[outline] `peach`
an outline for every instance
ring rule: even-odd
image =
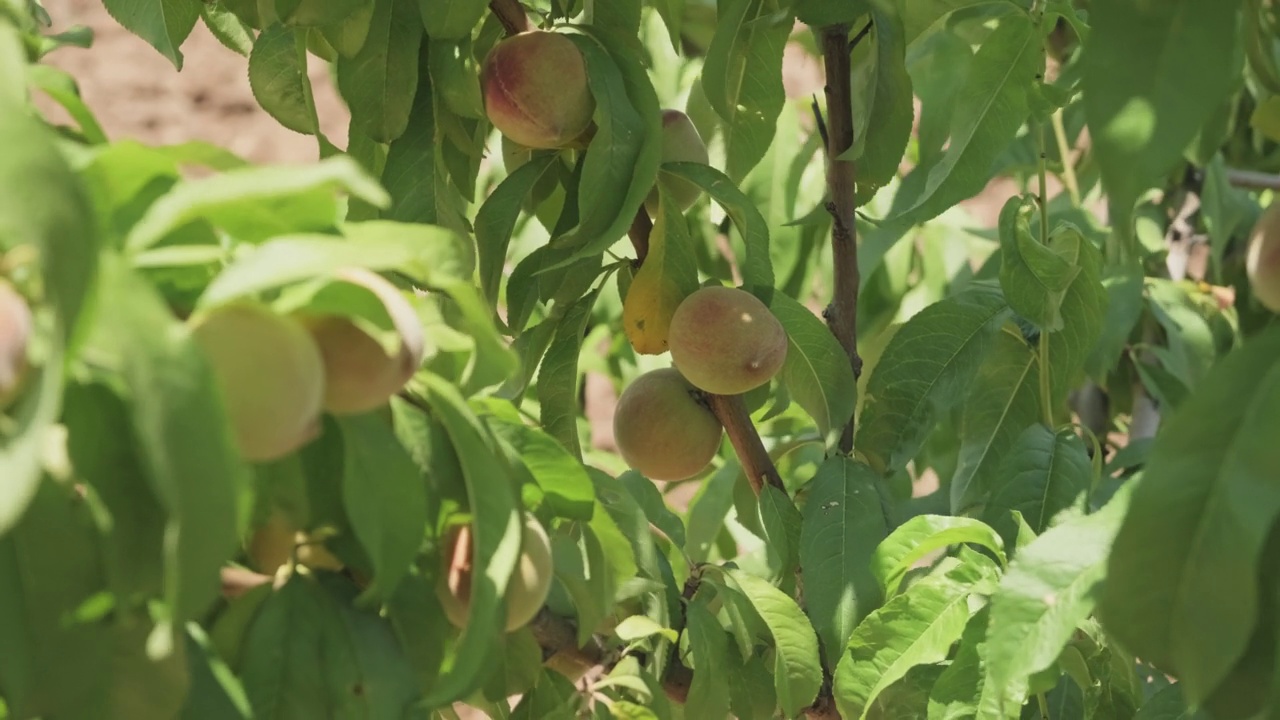
[[[663,109],[662,116],[661,162],[691,162],[709,164],[707,147],[688,115],[678,110]],[[672,197],[682,213],[686,211],[700,198],[702,190],[699,186],[683,178],[670,177],[667,181]],[[659,202],[658,188],[655,186],[646,199],[645,206],[651,216],[656,216]]]
[[[246,461],[259,462],[281,458],[300,447],[318,434],[324,387],[324,366],[319,350],[301,324],[262,305],[247,301],[220,306],[191,318],[193,338],[203,351],[221,392],[237,446]]]
[[[486,116],[501,133],[515,142],[530,148],[561,148],[579,138],[590,126],[596,103],[588,85],[586,64],[579,50],[567,37],[550,31],[532,30],[501,40],[487,55],[482,66],[481,76]]]
[[[786,358],[788,338],[782,325],[763,302],[748,292],[736,288],[713,286],[699,289],[684,299],[672,317],[668,342],[674,365],[689,382],[705,392],[722,395],[742,394],[767,383],[779,372]]]
[[[718,451],[723,433],[722,426],[714,414],[695,397],[696,390],[675,368],[665,368],[646,373],[633,380],[619,397],[613,420],[613,431],[619,451],[628,466],[651,480],[675,481],[689,478],[706,468]]]
[[[507,611],[505,630],[511,632],[528,624],[541,609],[549,594],[554,573],[554,569],[550,539],[542,525],[530,514],[524,513],[520,556],[509,580],[505,595]],[[469,617],[472,575],[472,551],[471,528],[468,524],[452,528],[446,538],[443,557],[445,572],[437,584],[437,595],[450,622],[460,629],[466,627]]]
[[[1273,203],[1262,214],[1251,232],[1246,259],[1246,270],[1253,294],[1262,305],[1273,312],[1280,312],[1280,203]]]
[[[351,414],[367,412],[383,405],[411,379],[423,361],[425,345],[424,332],[414,308],[397,287],[378,274],[362,268],[350,268],[338,274],[342,280],[367,289],[380,300],[399,338],[397,350],[392,354],[348,317],[334,314],[303,318],[304,323],[320,351],[325,368],[324,409],[334,414]]]

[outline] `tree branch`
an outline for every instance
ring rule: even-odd
[[[752,422],[741,396],[737,395],[728,396],[707,394],[708,402],[712,411],[723,425],[755,494],[760,495],[766,485],[771,485],[786,493],[786,489]]]
[[[529,30],[529,24],[527,15],[519,0],[493,0],[488,4],[491,10],[505,29],[508,35],[514,35]]]
[[[1227,168],[1226,173],[1228,181],[1233,186],[1251,189],[1259,189],[1280,190],[1280,175],[1232,168]]]
[[[828,201],[827,208],[833,217],[832,240],[834,283],[833,299],[825,314],[829,327],[848,356],[855,378],[860,375],[862,363],[857,351],[857,304],[860,280],[857,253],[855,214],[855,168],[853,162],[839,159],[853,145],[854,135],[851,90],[851,69],[848,38],[850,27],[847,23],[824,26],[820,31],[826,80],[825,91],[827,102],[826,135]],[[854,422],[851,418],[841,436],[840,449],[847,453],[853,449]]]

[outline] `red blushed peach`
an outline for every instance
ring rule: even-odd
[[[500,132],[513,141],[530,148],[561,148],[575,140],[589,128],[595,108],[595,100],[588,86],[586,64],[577,47],[565,36],[549,31],[536,30],[521,33],[499,42],[488,54],[482,66],[481,80],[487,117]]]

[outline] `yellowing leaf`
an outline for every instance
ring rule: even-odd
[[[677,307],[697,286],[696,264],[683,216],[678,212],[673,212],[666,190],[663,186],[660,190],[660,204],[644,262],[632,281],[623,304],[623,321],[625,333],[636,353],[648,355],[656,355],[667,351],[670,323]]]

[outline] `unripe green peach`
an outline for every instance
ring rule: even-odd
[[[521,33],[499,42],[487,55],[482,67],[481,76],[486,115],[498,130],[513,141],[530,148],[560,148],[575,140],[589,128],[595,108],[595,100],[589,89],[585,61],[576,46],[565,36],[549,31],[535,30]]]
[[[553,575],[553,562],[550,540],[544,528],[532,515],[525,514],[523,523],[520,555],[508,583],[505,594],[507,610],[506,631],[511,632],[529,623],[543,606],[550,591]],[[460,629],[466,627],[468,621],[473,567],[471,529],[468,524],[453,529],[446,538],[443,556],[445,571],[437,585],[437,595],[450,622]]]
[[[325,377],[324,410],[336,414],[351,414],[367,412],[384,404],[410,380],[423,360],[425,344],[423,329],[414,308],[396,286],[377,274],[362,268],[350,268],[338,274],[342,280],[363,287],[377,296],[386,311],[399,338],[399,346],[395,354],[389,354],[381,344],[347,317],[340,315],[324,315],[303,320],[323,358]]]
[[[678,110],[666,109],[662,113],[662,125],[661,162],[692,162],[706,164],[710,161],[706,145],[688,115]],[[682,212],[686,211],[697,201],[702,191],[699,186],[685,179],[673,177],[667,180],[673,199]],[[657,216],[659,197],[656,185],[646,199],[645,206],[651,216]]]
[[[1262,214],[1252,230],[1246,258],[1246,269],[1253,294],[1263,306],[1274,312],[1280,312],[1280,201],[1268,207]]]
[[[646,373],[633,380],[620,396],[614,412],[613,425],[615,443],[628,466],[651,480],[672,481],[687,479],[706,468],[718,451],[723,433],[722,427],[715,415],[696,398],[694,388],[675,368],[665,368]]]
[[[300,447],[318,434],[324,387],[324,365],[319,351],[302,324],[255,303],[241,302],[217,307],[192,319],[194,339],[204,352],[223,397],[236,442],[244,459],[255,462],[269,461],[286,455]]]
[[[720,395],[741,394],[767,383],[781,369],[786,357],[788,338],[781,324],[764,303],[746,291],[735,288],[713,286],[699,289],[683,300],[672,317],[668,342],[674,365],[695,386],[707,392]]]
[[[33,332],[33,320],[30,308],[23,296],[8,282],[0,280],[0,409],[6,407],[20,393],[29,370],[28,350]]]

